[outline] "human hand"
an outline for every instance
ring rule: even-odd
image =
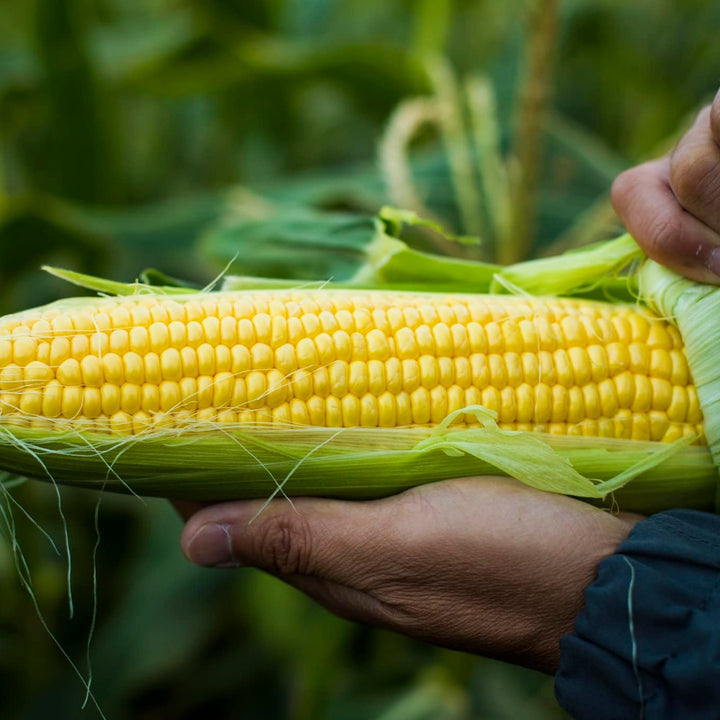
[[[619,175],[612,187],[613,205],[628,230],[651,258],[697,281],[720,284],[720,91],[711,105],[701,111],[692,127],[679,142],[673,152],[662,158],[633,168]]]
[[[593,581],[598,563],[617,548],[638,518],[613,515],[576,500],[534,490],[508,478],[471,478],[429,484],[386,499],[364,502],[318,499],[274,500],[256,517],[261,501],[228,502],[197,509],[185,504],[178,509],[189,519],[182,535],[182,549],[190,561],[203,566],[239,567],[245,565],[258,567],[295,586],[339,616],[393,630],[436,644],[552,672],[557,668],[560,636],[570,631],[582,605],[584,588]]]

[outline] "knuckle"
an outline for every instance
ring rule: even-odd
[[[658,216],[650,227],[644,243],[644,248],[651,257],[662,260],[677,253],[679,248],[682,248],[685,237],[685,230],[680,213],[669,213]]]
[[[310,560],[312,553],[312,537],[308,521],[298,512],[287,512],[265,519],[260,529],[256,540],[259,544],[259,554],[263,559],[265,567],[271,572],[278,575],[299,575],[309,574],[311,565]]]
[[[620,215],[628,203],[631,195],[638,182],[638,172],[637,168],[632,168],[619,174],[615,179],[611,187],[611,199],[613,206]]]
[[[704,145],[687,148],[679,148],[672,158],[670,170],[670,182],[673,192],[681,204],[689,209],[696,207],[700,204],[704,206],[720,200],[720,165],[717,160],[717,155],[708,151],[708,147]]]

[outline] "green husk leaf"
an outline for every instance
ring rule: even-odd
[[[400,238],[403,226],[426,227],[448,241],[465,244],[478,241],[448,234],[436,222],[421,217],[413,212],[385,206],[374,219],[360,216],[299,211],[260,221],[249,219],[208,235],[207,244],[215,246],[214,256],[230,259],[240,254],[242,269],[254,271],[249,275],[228,276],[222,289],[249,289],[305,286],[308,267],[315,269],[315,277],[338,288],[387,289],[463,293],[503,293],[515,287],[533,295],[576,295],[590,297],[610,296],[618,300],[635,301],[635,287],[631,277],[620,277],[620,272],[641,256],[641,251],[629,235],[554,257],[532,260],[505,267],[496,264],[435,254],[414,249]]]
[[[429,219],[421,217],[417,212],[390,206],[383,206],[380,210],[378,214],[379,219],[385,223],[390,235],[398,238],[402,230],[403,225],[428,228],[441,235],[446,239],[466,245],[481,245],[480,239],[476,237],[463,235],[454,235],[447,232],[439,223]]]
[[[414,250],[401,240],[388,234],[382,221],[378,219],[376,237],[367,247],[367,261],[352,278],[348,284],[354,287],[371,288],[392,288],[425,291],[467,292],[482,293],[488,291],[494,274],[500,270],[500,266],[468,260],[435,255]]]
[[[548,435],[541,433],[534,434],[501,430],[496,423],[496,414],[481,406],[470,406],[449,414],[426,441],[421,442],[417,449],[438,448],[451,455],[466,453],[486,462],[504,473],[536,489],[587,498],[603,498],[610,492],[619,490],[634,478],[661,465],[664,461],[674,456],[697,438],[682,438],[675,443],[664,445],[653,454],[634,461],[607,480],[585,477],[575,469],[569,459],[556,452],[547,442]],[[464,414],[473,414],[481,426],[449,432],[451,424],[455,419]]]
[[[220,290],[223,291],[264,290],[283,289],[318,289],[324,287],[347,287],[346,284],[321,281],[314,282],[299,280],[292,280],[281,278],[271,278],[242,275],[229,275],[224,277]]]
[[[184,280],[173,277],[155,268],[147,268],[140,273],[140,280],[143,284],[155,287],[174,288],[181,288],[186,291],[192,291],[198,289]]]
[[[705,435],[716,465],[720,468],[720,366],[717,361],[720,356],[720,334],[713,329],[717,324],[717,319],[720,314],[720,287],[695,283],[652,261],[646,260],[639,271],[640,294],[644,301],[660,315],[672,319],[677,325],[682,335],[701,406],[703,410]],[[718,505],[720,508],[720,485],[718,491]]]
[[[599,243],[554,257],[537,259],[514,264],[503,269],[498,273],[499,278],[506,280],[533,295],[577,295],[584,294],[611,278],[616,276],[634,261],[642,258],[642,252],[630,235],[626,234],[611,241]],[[502,293],[504,289],[502,283],[497,280],[491,284],[490,291]],[[632,283],[628,289],[628,299],[632,299]]]
[[[591,479],[584,477],[577,472],[566,458],[562,458],[536,435],[503,431],[496,425],[496,414],[480,406],[472,406],[452,413],[435,429],[430,437],[418,445],[418,449],[439,449],[456,458],[458,452],[470,455],[489,464],[500,471],[536,489],[573,495],[578,497],[601,498],[604,494]],[[463,429],[451,432],[448,427],[456,418],[465,413],[473,414],[482,425],[478,428]]]
[[[266,498],[276,493],[361,499],[386,496],[423,483],[463,476],[511,475],[542,489],[570,493],[602,503],[602,498],[618,486],[614,479],[630,467],[643,468],[637,478],[604,501],[627,510],[649,511],[678,505],[702,508],[712,507],[717,474],[707,447],[668,446],[658,443],[542,435],[525,436],[521,433],[448,428],[351,428],[347,429],[269,426],[227,427],[207,423],[119,438],[84,431],[48,432],[40,429],[0,426],[0,465],[13,472],[72,485],[144,495],[210,501],[254,497]],[[521,462],[509,462],[506,456],[518,450],[524,454]],[[551,478],[557,467],[563,475],[558,482]],[[538,463],[537,452],[542,452],[542,463]]]
[[[142,282],[128,283],[123,283],[51,266],[45,265],[41,269],[52,275],[84,289],[96,291],[101,294],[116,296],[127,296],[145,293],[166,295],[171,294],[186,294],[195,291],[191,288],[176,285],[158,286],[150,286]]]

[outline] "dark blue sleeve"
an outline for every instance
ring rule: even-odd
[[[616,553],[600,563],[597,580],[586,590],[584,608],[576,622],[574,633],[561,640],[561,659],[555,682],[556,696],[562,707],[578,720],[624,720],[628,719],[665,720],[684,718],[699,720],[720,718],[720,516],[688,510],[673,510],[652,516],[638,524]]]

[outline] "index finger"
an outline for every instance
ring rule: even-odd
[[[613,205],[627,228],[649,257],[699,282],[720,284],[720,235],[679,204],[671,188],[669,176],[669,157],[643,164],[624,172],[615,180],[612,190]]]
[[[669,173],[670,186],[679,204],[715,232],[720,232],[720,136],[718,123],[715,119],[720,113],[720,100],[716,98],[714,105],[703,110],[698,116],[693,126],[682,138],[671,155]]]

